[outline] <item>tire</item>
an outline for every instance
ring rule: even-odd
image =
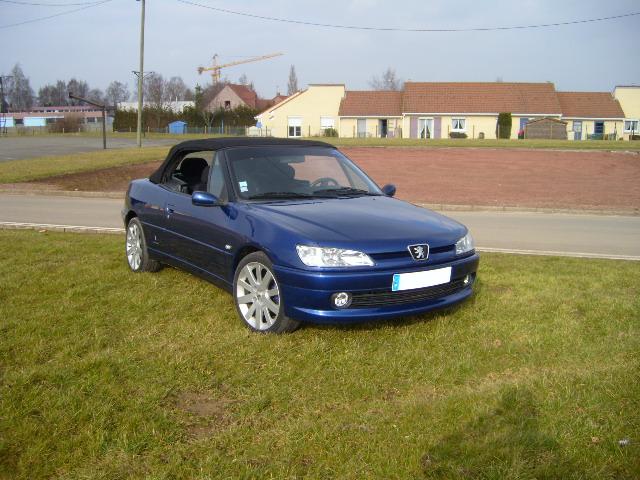
[[[267,256],[262,252],[254,252],[242,258],[237,267],[234,275],[233,290],[234,303],[237,311],[244,324],[252,331],[263,333],[281,333],[292,332],[300,326],[299,322],[284,315],[284,303],[277,280],[273,271],[273,265]]]
[[[134,272],[155,272],[160,270],[163,266],[157,261],[149,258],[146,241],[141,223],[137,217],[133,217],[127,224],[125,242],[125,258],[130,269]]]

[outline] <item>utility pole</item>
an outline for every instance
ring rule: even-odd
[[[138,147],[142,148],[142,121],[143,99],[143,89],[144,67],[144,36],[145,14],[145,0],[137,0],[141,2],[141,18],[140,41],[140,61],[138,77],[138,104],[137,127],[137,143]]]
[[[70,99],[76,99],[89,104],[97,107],[102,110],[102,123],[103,145],[103,149],[107,149],[106,142],[106,104],[101,104],[75,95],[71,92],[69,92],[68,95]]]

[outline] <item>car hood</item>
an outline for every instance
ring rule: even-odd
[[[463,225],[447,217],[403,201],[383,196],[356,197],[279,202],[259,204],[255,203],[248,205],[249,211],[258,218],[271,224],[285,228],[300,237],[298,241],[313,245],[330,246],[341,248],[356,248],[372,253],[404,250],[408,244],[427,243],[432,247],[451,245],[464,236],[467,230]]]

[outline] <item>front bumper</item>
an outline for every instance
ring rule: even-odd
[[[317,323],[349,323],[413,315],[452,306],[468,298],[471,294],[479,262],[479,255],[475,253],[467,257],[449,262],[421,267],[414,265],[400,269],[345,271],[334,272],[325,270],[318,272],[274,266],[285,306],[285,314],[295,320]],[[439,290],[435,289],[421,294],[415,290],[416,294],[409,299],[405,293],[413,291],[391,292],[393,274],[442,268],[452,266],[451,282]],[[383,298],[382,302],[370,302],[365,306],[336,309],[331,302],[332,293],[343,292],[351,293],[354,297]],[[462,280],[469,275],[469,284],[463,285]],[[403,295],[402,299],[393,297]]]

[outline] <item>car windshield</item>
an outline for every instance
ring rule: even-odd
[[[375,183],[370,179],[347,158],[335,149],[323,147],[249,147],[229,149],[226,153],[235,189],[240,198],[248,200],[267,200],[314,197],[342,197],[372,195],[381,195],[382,193]]]

